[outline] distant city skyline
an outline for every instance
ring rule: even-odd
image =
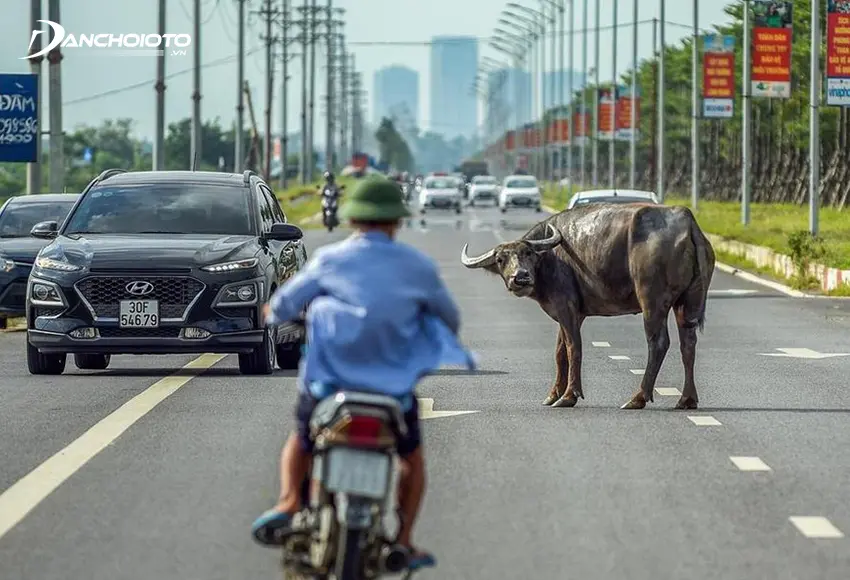
[[[471,137],[478,132],[478,97],[472,89],[479,69],[479,50],[477,38],[468,36],[436,36],[431,39],[430,94],[430,124],[433,131],[441,133],[449,138],[458,136]]]
[[[419,127],[419,113],[420,89],[419,74],[414,70],[403,65],[395,64],[375,71],[373,82],[372,111],[372,123],[378,125],[383,117],[393,118],[405,127]]]

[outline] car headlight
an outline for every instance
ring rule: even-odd
[[[11,260],[4,258],[0,257],[0,269],[4,272],[8,272],[12,271],[15,267],[15,263]]]
[[[257,303],[259,293],[257,283],[253,282],[246,282],[242,283],[236,283],[227,285],[220,291],[215,303],[216,307],[229,307],[250,306]]]
[[[258,259],[256,258],[247,259],[210,265],[202,267],[201,270],[216,273],[222,273],[250,269],[256,267],[258,263]]]
[[[37,257],[34,264],[39,268],[44,269],[68,272],[81,270],[80,266],[75,265],[63,260],[59,260],[47,257]]]
[[[66,306],[64,298],[60,290],[56,284],[49,282],[35,279],[30,282],[29,297],[30,303],[37,306],[43,306],[62,307]]]

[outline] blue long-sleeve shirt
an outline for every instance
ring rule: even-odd
[[[433,261],[409,245],[392,241],[385,233],[371,232],[352,236],[341,242],[324,247],[315,252],[303,270],[275,292],[271,299],[268,325],[294,319],[307,307],[308,347],[299,367],[300,389],[316,383],[351,388],[400,397],[411,393],[421,376],[444,365],[458,365],[475,368],[475,357],[461,346],[457,338],[460,322],[459,312]]]

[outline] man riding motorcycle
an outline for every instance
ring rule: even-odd
[[[414,391],[418,379],[445,364],[460,364],[475,369],[475,360],[457,341],[460,320],[458,308],[440,277],[436,263],[413,247],[394,241],[402,219],[411,215],[393,182],[382,177],[364,179],[341,210],[356,233],[348,239],[316,250],[305,268],[275,292],[266,310],[268,325],[299,318],[305,307],[309,344],[299,371],[299,391],[296,415],[297,430],[289,436],[281,457],[281,495],[275,507],[261,515],[251,528],[257,542],[274,546],[292,532],[293,516],[302,509],[300,490],[309,468],[313,443],[309,430],[309,419],[318,402],[340,390],[358,390],[396,397],[403,406],[407,435],[399,439],[397,450],[402,466],[398,492],[400,527],[397,543],[410,550],[409,568],[432,567],[436,562],[432,554],[413,548],[412,531],[425,488],[425,465],[421,446],[418,406]]]
[[[325,184],[317,186],[318,191],[318,195],[328,200],[323,203],[323,209],[322,213],[323,219],[323,225],[332,227],[338,224],[331,224],[327,223],[330,218],[336,222],[336,206],[341,195],[341,188],[335,182],[335,175],[330,171],[325,171],[323,175]],[[331,215],[329,215],[328,207]]]

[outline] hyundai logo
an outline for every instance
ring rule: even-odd
[[[144,296],[149,294],[154,291],[154,287],[152,283],[145,281],[135,281],[128,283],[125,287],[126,292],[132,295],[139,296]]]

